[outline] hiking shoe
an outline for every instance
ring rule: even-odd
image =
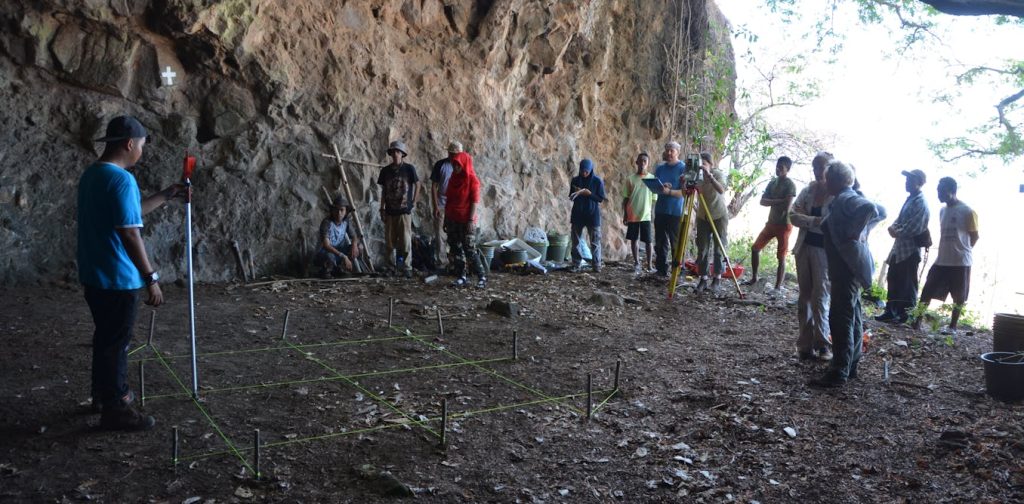
[[[808,386],[819,388],[838,388],[843,386],[848,382],[847,378],[841,377],[838,373],[830,371],[825,373],[823,376],[813,379],[808,382]]]
[[[404,270],[404,276],[406,279],[410,279],[413,277],[413,273],[412,270],[406,269],[408,270]]]
[[[886,312],[882,314],[874,317],[874,321],[881,322],[887,323],[895,321],[897,317],[890,312]]]
[[[696,285],[693,290],[695,294],[700,294],[708,290],[708,285],[707,278],[702,276]]]
[[[798,350],[797,355],[800,361],[805,361],[810,360],[815,357],[814,356],[813,352],[807,351],[799,351]]]
[[[833,353],[830,349],[826,348],[822,348],[815,352],[818,359],[822,361],[830,361],[833,357]]]
[[[100,422],[100,427],[105,430],[138,431],[150,430],[154,427],[156,422],[153,416],[144,415],[131,406],[124,406],[122,407],[112,407],[104,408]]]
[[[482,289],[486,288],[487,282],[487,278],[485,277],[481,277],[478,281],[476,285],[477,288]]]
[[[741,282],[740,283],[741,286],[752,286],[756,284],[758,280],[754,279],[749,279]]]
[[[717,292],[719,290],[721,283],[721,278],[719,277],[714,277],[711,281],[709,288],[709,290],[713,292]]]
[[[577,273],[581,271],[581,268],[580,264],[573,264],[570,268],[570,272],[575,273]]]
[[[596,273],[600,273],[601,271],[601,265],[596,263],[592,265],[593,272]]]
[[[638,263],[634,265],[634,277],[639,278],[643,273],[643,268],[641,267],[639,263]]]
[[[460,277],[453,281],[451,285],[454,287],[460,287],[464,286],[467,282],[467,278],[465,277]]]

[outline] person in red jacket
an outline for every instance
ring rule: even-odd
[[[465,152],[460,152],[451,157],[453,171],[448,182],[444,221],[444,230],[448,238],[449,250],[449,259],[453,261],[454,270],[458,277],[454,282],[453,286],[464,286],[467,282],[468,266],[471,265],[478,278],[477,288],[486,288],[486,276],[474,243],[475,233],[476,207],[480,199],[480,182],[474,171],[471,156]]]

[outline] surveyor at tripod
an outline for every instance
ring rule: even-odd
[[[655,169],[655,176],[662,184],[662,189],[654,208],[655,257],[656,273],[658,277],[667,278],[669,267],[669,260],[676,244],[677,237],[682,219],[684,190],[683,185],[683,177],[685,170],[685,165],[679,158],[681,145],[673,140],[664,145],[663,160]]]
[[[88,167],[81,176],[78,188],[77,258],[79,275],[95,326],[92,355],[92,409],[101,412],[100,428],[115,430],[147,430],[155,425],[155,418],[140,413],[133,405],[134,395],[127,383],[127,350],[133,336],[133,329],[138,307],[138,290],[144,287],[147,293],[146,304],[156,307],[164,302],[159,283],[159,275],[149,259],[142,236],[143,216],[187,191],[183,185],[175,184],[143,199],[135,177],[127,170],[135,169],[149,138],[143,125],[135,117],[121,116],[113,119],[108,123],[105,136],[95,141],[105,143],[105,148],[99,159]]]
[[[760,205],[770,207],[767,222],[753,243],[751,250],[751,277],[743,285],[753,285],[757,283],[760,260],[760,252],[772,239],[776,240],[777,247],[776,256],[778,263],[776,274],[775,293],[782,293],[783,282],[785,277],[785,259],[788,252],[788,242],[792,229],[789,217],[790,206],[797,194],[795,183],[788,177],[788,173],[792,166],[792,160],[786,156],[782,156],[776,162],[776,177],[767,185],[760,201]]]
[[[320,246],[314,258],[314,263],[319,268],[318,275],[322,278],[328,278],[332,276],[342,276],[355,271],[355,263],[359,256],[359,241],[349,217],[355,209],[339,195],[335,195],[331,204],[328,209],[329,215],[321,221],[318,232]]]
[[[439,160],[433,165],[429,179],[431,183],[431,199],[433,206],[434,226],[434,253],[435,264],[439,266],[447,261],[445,246],[444,229],[445,211],[447,199],[446,195],[450,178],[454,169],[453,162],[454,156],[464,151],[461,142],[453,141],[447,146],[447,157]]]
[[[700,196],[697,200],[696,221],[696,243],[700,278],[693,292],[699,293],[709,290],[713,292],[719,289],[723,269],[723,258],[727,252],[721,247],[726,247],[728,243],[727,233],[729,217],[727,202],[724,196],[727,180],[724,171],[716,167],[709,152],[700,153],[702,177],[697,186]],[[715,231],[720,239],[715,241]]]
[[[420,182],[414,166],[403,161],[408,155],[408,149],[402,141],[394,141],[389,144],[387,152],[391,159],[391,163],[381,169],[377,182],[382,188],[380,213],[385,229],[385,247],[388,261],[397,274],[401,273],[407,278],[412,278],[412,214],[420,189]]]
[[[822,360],[830,360],[832,356],[829,322],[830,284],[821,223],[828,214],[828,208],[833,199],[825,185],[825,172],[827,165],[834,157],[829,152],[820,152],[812,159],[812,169],[814,180],[800,192],[793,204],[790,216],[792,222],[799,230],[793,251],[796,264],[798,284],[798,313],[799,333],[796,341],[797,355],[800,360],[808,360],[816,357]]]
[[[478,279],[477,288],[486,288],[487,278],[475,244],[477,214],[476,210],[480,200],[480,182],[475,172],[471,156],[466,151],[453,154],[451,162],[453,169],[447,188],[447,199],[444,217],[444,230],[448,237],[449,255],[456,278],[452,286],[459,287],[466,285],[470,266]]]
[[[594,273],[599,273],[601,269],[602,250],[601,239],[601,214],[600,205],[606,198],[604,184],[601,178],[594,174],[594,165],[590,159],[584,159],[580,162],[578,175],[571,180],[569,198],[573,202],[570,219],[571,229],[571,245],[572,271],[576,272],[580,270],[582,259],[579,248],[583,230],[587,230],[589,237],[592,260],[592,268]]]
[[[894,223],[888,227],[888,234],[895,239],[887,260],[889,267],[886,277],[887,289],[887,301],[885,311],[874,319],[881,322],[904,323],[909,319],[909,311],[917,307],[918,281],[918,270],[922,254],[920,249],[930,247],[931,238],[928,230],[929,210],[921,188],[926,184],[926,174],[921,170],[901,171],[905,178],[905,189],[908,195]]]

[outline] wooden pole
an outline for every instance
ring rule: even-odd
[[[382,166],[380,165],[344,159],[340,156],[340,151],[336,143],[332,143],[334,155],[324,155],[328,157],[332,157],[336,160],[341,177],[343,187],[347,198],[350,204],[354,207],[355,201],[353,197],[343,162],[347,162],[372,166]],[[366,261],[371,273],[375,272],[372,259],[369,248],[366,243],[361,220],[357,212],[353,212],[356,235],[362,245],[364,254],[366,255]]]

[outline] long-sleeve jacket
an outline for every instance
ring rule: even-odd
[[[600,203],[606,200],[606,196],[603,181],[596,174],[592,173],[587,177],[580,175],[573,178],[571,182],[570,194],[582,189],[590,189],[591,195],[580,195],[574,198],[570,220],[571,224],[600,226],[601,220]]]
[[[853,280],[863,288],[871,288],[874,269],[874,262],[867,244],[867,236],[873,226],[885,218],[886,213],[884,208],[860,195],[850,187],[835,196],[830,206],[828,217],[820,224],[826,236],[826,253],[831,253],[833,248],[842,260]],[[832,271],[833,258],[829,257],[830,278],[842,273]],[[829,247],[829,242],[834,247]]]
[[[888,257],[888,262],[892,264],[905,260],[920,249],[916,244],[915,238],[928,228],[929,212],[924,196],[920,190],[908,196],[904,203],[896,220],[892,225],[895,236],[895,241]]]

